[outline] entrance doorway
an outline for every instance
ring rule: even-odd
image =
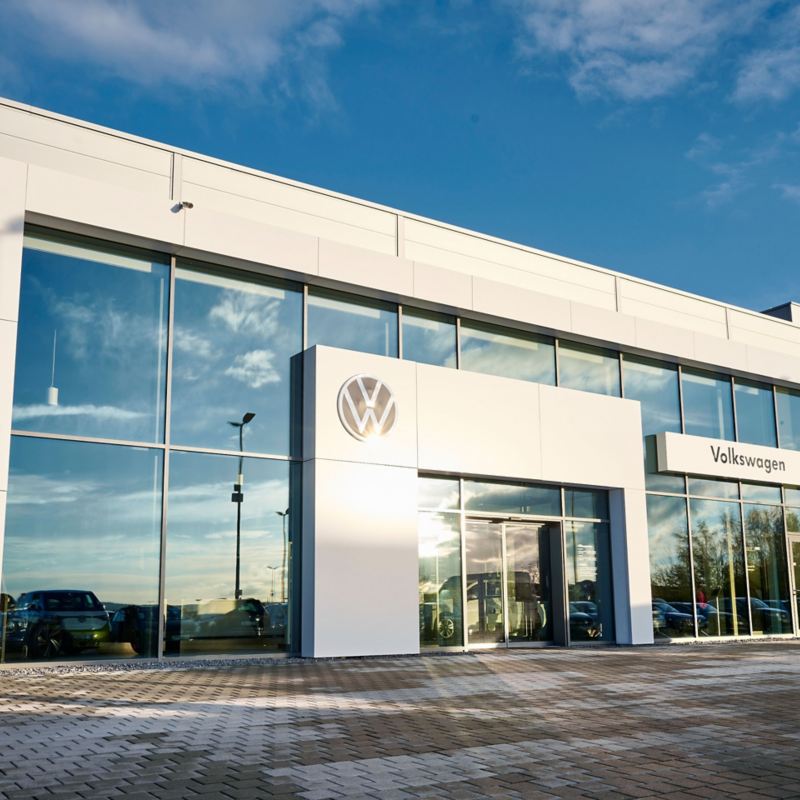
[[[563,584],[561,529],[560,523],[522,522],[507,520],[466,519],[465,524],[465,641],[468,647],[530,645],[534,643],[566,643],[563,621],[565,614]]]
[[[789,560],[792,587],[793,605],[793,615],[795,622],[795,633],[797,636],[800,631],[800,534],[789,534],[788,538],[790,562]]]

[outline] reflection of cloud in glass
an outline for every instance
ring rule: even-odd
[[[23,438],[13,439],[4,562],[4,585],[14,595],[37,589],[84,589],[93,591],[103,603],[116,604],[154,602],[157,595],[161,505],[160,494],[162,453],[135,448]]]
[[[108,405],[99,406],[91,404],[50,406],[45,404],[33,404],[31,405],[14,406],[13,413],[13,421],[25,421],[45,417],[84,416],[90,416],[99,421],[129,421],[148,416],[148,414]]]
[[[236,356],[232,365],[225,370],[225,374],[248,385],[250,388],[257,389],[269,383],[280,382],[280,376],[273,365],[274,354],[268,350],[254,350]]]
[[[247,333],[267,337],[274,335],[278,327],[277,320],[280,304],[276,298],[248,292],[227,290],[223,292],[219,302],[209,310],[209,320],[221,323],[235,333]]]

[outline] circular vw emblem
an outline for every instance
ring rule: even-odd
[[[337,402],[339,417],[344,427],[351,435],[360,440],[364,440],[386,435],[391,431],[397,421],[397,409],[394,397],[388,386],[375,377],[361,374],[352,377],[345,382],[340,389]]]

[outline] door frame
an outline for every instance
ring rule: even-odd
[[[800,635],[800,608],[798,608],[798,603],[800,588],[796,583],[792,547],[794,543],[800,544],[800,533],[786,533],[787,564],[789,577],[790,600],[791,606],[791,613],[793,624],[793,634],[796,636]]]
[[[477,514],[462,514],[462,551],[461,556],[463,609],[462,614],[464,650],[539,648],[556,645],[569,646],[569,624],[565,564],[563,520],[509,515]],[[534,527],[545,526],[550,536],[549,561],[551,599],[550,604],[552,638],[548,641],[510,642],[509,635],[508,572],[506,537],[506,528],[508,524]],[[468,577],[466,547],[466,527],[471,522],[501,525],[501,597],[503,616],[504,641],[495,643],[469,643],[469,621],[467,591]]]

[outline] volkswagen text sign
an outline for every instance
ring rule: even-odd
[[[356,375],[347,380],[340,389],[337,402],[339,417],[345,429],[353,436],[361,441],[388,434],[395,425],[397,418],[397,409],[395,399],[389,387],[377,378],[366,375]]]

